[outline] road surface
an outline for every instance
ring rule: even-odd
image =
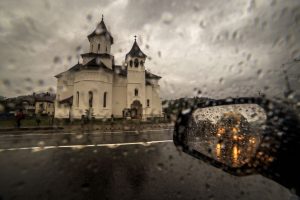
[[[163,129],[162,130],[116,132],[107,132],[103,133],[97,132],[84,133],[66,132],[40,132],[19,134],[0,134],[0,199],[137,199],[215,199],[256,199],[291,199],[291,193],[286,189],[278,184],[259,175],[243,177],[235,177],[181,152],[174,145],[172,141],[172,129]]]

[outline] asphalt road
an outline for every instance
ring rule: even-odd
[[[84,133],[47,132],[18,134],[0,134],[0,199],[148,199],[221,199],[271,199],[291,199],[291,192],[276,183],[259,175],[243,177],[235,177],[181,152],[174,145],[172,141],[172,129],[152,130],[154,131],[102,133],[98,132]]]

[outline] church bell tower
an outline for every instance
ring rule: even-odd
[[[127,68],[127,107],[131,109],[136,110],[137,117],[143,115],[146,106],[145,89],[145,65],[144,67],[145,61],[147,56],[143,53],[138,45],[136,39],[136,35],[134,41],[134,42],[132,47],[130,51],[126,54],[125,61]]]

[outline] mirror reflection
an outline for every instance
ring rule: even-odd
[[[186,143],[192,149],[232,167],[239,167],[246,163],[255,153],[259,143],[260,143],[263,132],[264,123],[266,122],[266,114],[263,108],[262,108],[256,104],[237,104],[233,105],[228,105],[203,108],[199,108],[193,112],[189,128],[187,132]]]

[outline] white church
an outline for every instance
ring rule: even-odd
[[[115,40],[107,29],[102,16],[101,21],[93,32],[87,36],[90,44],[90,49],[88,53],[81,54],[82,62],[77,64],[69,69],[55,76],[57,79],[57,93],[55,103],[55,118],[72,118],[77,119],[85,116],[97,118],[109,118],[113,116],[115,118],[123,117],[137,119],[146,119],[150,117],[162,117],[162,108],[160,96],[160,87],[158,83],[161,77],[150,72],[145,69],[145,61],[147,57],[140,49],[135,39],[132,47],[125,57],[125,61],[123,65],[116,65],[110,49]]]

